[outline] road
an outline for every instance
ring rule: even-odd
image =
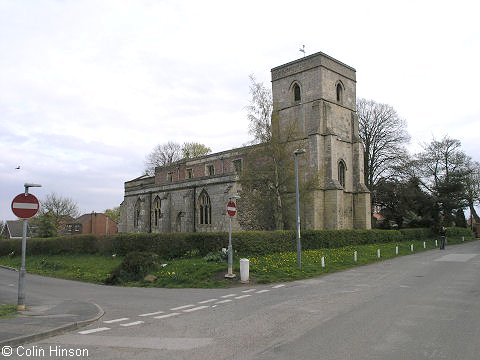
[[[88,327],[25,346],[31,349],[44,350],[37,358],[47,359],[61,351],[82,351],[85,359],[246,359],[250,360],[289,359],[447,359],[478,360],[480,355],[480,242],[476,241],[456,246],[449,246],[445,251],[435,250],[398,258],[308,280],[279,284],[257,286],[249,285],[228,289],[167,289],[119,288],[29,276],[27,298],[61,298],[93,301],[105,309],[105,317]],[[9,283],[5,276],[18,276],[1,272],[2,284]],[[0,285],[1,291],[8,291],[6,287]]]

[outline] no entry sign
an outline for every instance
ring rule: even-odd
[[[14,198],[11,205],[12,210],[15,215],[19,218],[23,219],[27,219],[32,217],[38,212],[39,208],[39,201],[34,195],[30,194],[21,193]]]
[[[234,217],[235,216],[237,211],[235,202],[231,201],[229,201],[227,205],[227,213],[230,217]]]

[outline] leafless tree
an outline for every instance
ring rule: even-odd
[[[365,164],[365,182],[370,190],[374,190],[377,183],[380,179],[390,176],[394,168],[398,166],[399,162],[406,161],[407,155],[406,145],[410,140],[410,136],[406,129],[406,121],[400,117],[392,106],[361,98],[357,100],[357,112],[359,120],[359,127],[360,135],[365,147],[365,154],[364,158]]]
[[[160,166],[164,166],[170,164],[179,160],[182,158],[182,149],[180,144],[172,142],[166,142],[168,143],[158,145],[153,149],[151,153],[147,155],[145,162],[146,167],[145,172],[149,175],[153,175],[156,167]]]
[[[41,205],[39,213],[39,217],[45,216],[48,217],[58,231],[64,221],[68,222],[78,217],[80,215],[77,203],[72,199],[67,197],[63,197],[58,195],[54,193],[49,193],[43,201],[40,201]]]

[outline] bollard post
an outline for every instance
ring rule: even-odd
[[[324,268],[325,268],[325,258],[323,255],[321,258],[321,267]]]
[[[395,249],[395,254],[398,255],[399,253],[399,249],[398,244]]]
[[[414,246],[412,243],[410,247],[411,251],[412,253],[414,250]]]
[[[435,240],[435,247],[438,247],[438,240]]]
[[[354,251],[354,262],[357,262],[357,251]]]
[[[241,279],[241,283],[248,283],[249,281],[249,260],[245,258],[241,259],[240,260],[240,269]]]
[[[381,256],[381,252],[380,249],[377,249],[377,258],[381,259],[380,258]]]
[[[423,248],[426,249],[426,243],[424,240],[423,244]]]

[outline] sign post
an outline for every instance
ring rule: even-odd
[[[233,257],[232,238],[231,233],[232,235],[232,217],[234,217],[235,216],[237,211],[236,207],[236,203],[231,199],[230,199],[227,205],[227,213],[229,217],[229,233],[228,254],[228,272],[229,273],[225,274],[225,278],[235,278],[236,276],[233,272]]]
[[[39,211],[39,200],[33,195],[28,193],[29,187],[39,187],[42,185],[25,183],[25,192],[18,195],[13,199],[11,206],[12,212],[19,218],[23,220],[22,248],[21,261],[21,265],[19,273],[18,295],[17,311],[25,311],[25,282],[26,268],[25,264],[26,248],[26,242],[28,223],[28,219],[34,216]]]

